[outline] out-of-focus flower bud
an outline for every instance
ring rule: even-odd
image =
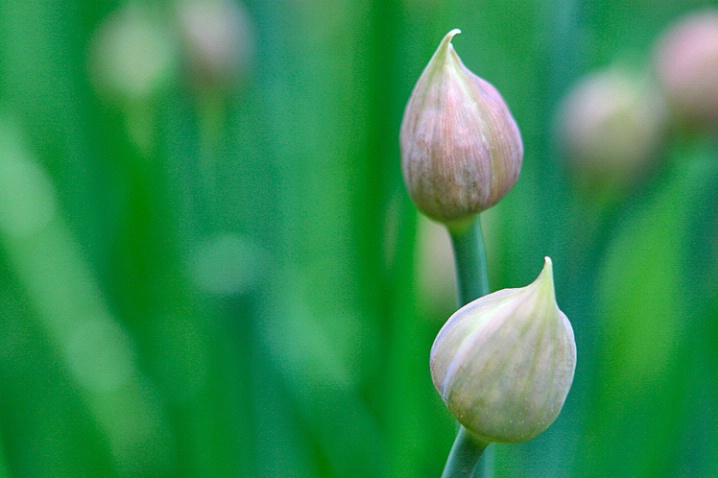
[[[520,172],[523,156],[523,146],[519,130],[504,100],[494,87],[468,70],[454,51],[451,40],[460,30],[452,30],[444,38],[416,84],[405,110],[400,135],[403,175],[410,196],[420,210],[432,219],[448,224],[455,224],[465,222],[498,202],[514,185]]]
[[[451,317],[439,333],[431,350],[431,371],[434,384],[452,414],[477,439],[486,442],[518,443],[534,438],[552,424],[559,414],[572,383],[576,360],[576,350],[573,331],[567,318],[558,308],[555,298],[551,260],[547,257],[543,270],[537,279],[527,287],[502,290],[480,298],[464,306]]]
[[[618,69],[609,69],[587,76],[574,86],[562,103],[558,116],[557,126],[559,138],[570,174],[580,188],[590,194],[608,188],[612,190],[625,188],[636,181],[649,169],[661,145],[665,124],[665,109],[659,94],[646,82]]]
[[[250,65],[254,47],[253,28],[247,13],[242,5],[229,0],[186,0],[179,4],[178,11],[180,30],[185,50],[186,61],[193,83],[200,88],[218,88],[222,90],[230,89],[246,72]]]
[[[170,31],[157,19],[149,9],[135,4],[130,4],[113,13],[100,26],[94,36],[91,47],[91,71],[95,84],[101,92],[124,101],[145,100],[169,84],[174,70],[176,55]]]
[[[657,74],[669,104],[679,120],[691,126],[718,128],[718,9],[709,9],[690,14],[681,20],[666,33],[660,42],[657,50],[656,59]]]

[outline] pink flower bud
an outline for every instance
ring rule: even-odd
[[[423,213],[435,220],[446,223],[464,222],[495,204],[513,187],[519,175],[523,156],[523,146],[519,130],[504,100],[494,87],[468,70],[455,52],[451,40],[460,30],[452,30],[444,38],[419,79],[408,102],[403,119],[400,138],[404,179],[411,198]]]
[[[669,104],[680,120],[690,125],[702,127],[718,127],[718,10],[710,9],[691,14],[679,21],[663,37],[657,50],[656,60],[657,74]]]
[[[665,122],[665,109],[660,97],[648,83],[618,69],[609,69],[585,77],[572,88],[562,103],[558,116],[558,134],[570,174],[582,191],[593,193],[625,188],[641,178],[650,167],[661,145]]]

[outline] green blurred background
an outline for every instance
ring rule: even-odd
[[[439,477],[455,433],[455,424],[432,387],[427,358],[434,336],[455,308],[452,259],[445,232],[418,216],[401,183],[398,128],[410,91],[443,35],[456,26],[464,31],[453,43],[467,66],[501,90],[522,131],[526,154],[521,180],[501,204],[484,215],[492,289],[525,286],[538,274],[545,254],[554,259],[558,303],[573,323],[579,352],[576,380],[561,417],[544,435],[526,445],[496,445],[497,477],[718,477],[718,155],[715,136],[669,133],[655,156],[662,160],[643,181],[620,194],[592,195],[574,186],[563,164],[554,121],[562,97],[582,75],[619,62],[650,77],[655,40],[684,12],[716,2],[689,0],[374,0],[119,1],[0,0],[0,477]]]

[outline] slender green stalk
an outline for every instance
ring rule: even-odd
[[[463,426],[461,426],[451,450],[451,451],[441,478],[464,478],[473,476],[479,465],[479,459],[490,443],[480,442],[471,437]]]
[[[449,229],[454,251],[460,307],[480,297],[489,293],[488,272],[483,236],[479,217],[477,216],[468,229],[457,231]]]
[[[453,247],[456,269],[459,304],[461,306],[489,293],[488,270],[482,230],[479,215],[467,229],[455,230],[449,229]],[[488,448],[489,443],[479,444],[469,437],[463,425],[459,431],[446,464],[442,478],[448,478],[473,477],[476,469],[480,478],[489,478],[493,476],[493,448]]]

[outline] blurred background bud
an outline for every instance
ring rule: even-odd
[[[100,24],[92,40],[90,66],[93,81],[100,92],[116,99],[129,102],[147,99],[168,85],[172,78],[176,61],[176,51],[170,29],[161,22],[152,10],[131,2],[113,13]]]
[[[679,121],[689,126],[703,128],[718,128],[718,9],[708,9],[690,14],[677,22],[665,33],[657,48],[656,57],[657,74],[669,105]]]
[[[254,47],[254,36],[251,21],[243,5],[229,0],[185,0],[178,4],[178,14],[179,28],[184,50],[184,59],[193,85],[200,89],[216,89],[225,90],[230,89],[245,75],[251,64]]]
[[[557,121],[559,141],[563,150],[569,172],[577,187],[589,196],[610,192],[623,191],[642,177],[649,170],[661,146],[665,120],[665,109],[659,96],[647,82],[617,68],[611,68],[585,77],[571,89],[560,106]]]
[[[463,222],[497,203],[514,185],[520,172],[523,156],[523,145],[518,128],[502,97],[492,85],[478,77],[466,68],[451,45],[451,40],[460,31],[455,29],[446,35],[416,84],[405,110],[400,135],[404,179],[411,198],[422,212],[434,220],[446,223]]]

